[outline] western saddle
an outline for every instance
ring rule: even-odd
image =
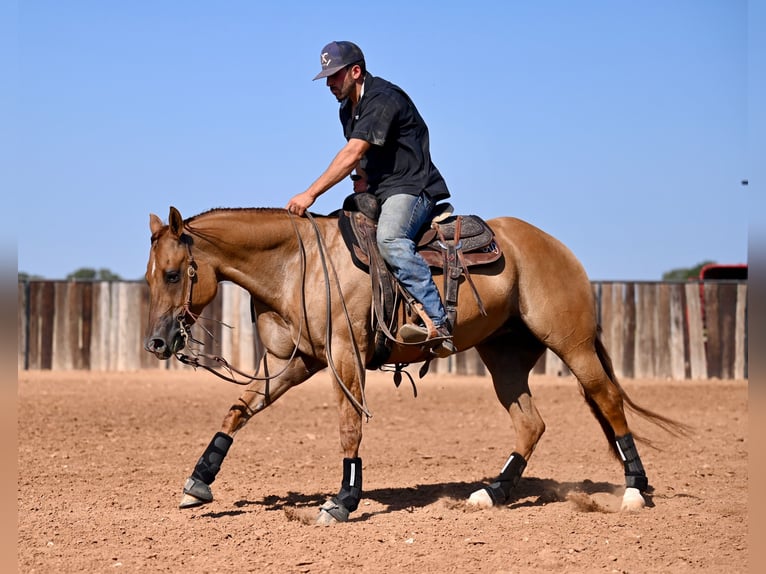
[[[380,209],[377,198],[369,193],[355,193],[345,199],[342,209],[337,212],[340,230],[356,266],[371,275],[373,303],[374,352],[368,367],[375,370],[387,362],[401,320],[414,319],[419,315],[428,321],[419,303],[415,301],[397,281],[380,255],[376,240],[377,219]],[[456,325],[458,293],[461,277],[465,277],[475,296],[480,312],[486,315],[482,301],[468,270],[472,267],[493,263],[502,257],[502,253],[494,238],[494,233],[484,220],[475,215],[453,215],[451,204],[438,204],[430,225],[423,228],[417,238],[417,250],[433,270],[441,270],[443,277],[444,305],[451,325]]]

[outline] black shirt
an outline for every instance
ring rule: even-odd
[[[340,118],[346,139],[359,139],[369,142],[371,146],[360,163],[367,175],[370,192],[375,194],[382,201],[393,194],[406,193],[416,196],[425,190],[435,202],[450,196],[446,183],[431,160],[428,128],[408,95],[399,87],[381,78],[375,77],[368,73],[365,78],[363,95],[352,117],[350,99],[343,100],[340,109]]]

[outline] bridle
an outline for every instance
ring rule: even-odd
[[[193,292],[193,287],[197,280],[197,265],[195,260],[191,251],[191,238],[187,235],[181,235],[181,241],[186,245],[187,251],[187,265],[186,272],[187,280],[186,299],[182,309],[182,313],[178,314],[177,320],[184,343],[184,349],[188,346],[189,342],[202,343],[191,336],[191,327],[187,322],[187,317],[193,317],[195,324],[200,317],[191,311]]]
[[[365,370],[356,340],[336,269],[330,258],[328,267],[325,243],[318,225],[310,213],[305,213],[314,228],[324,275],[326,291],[325,357],[336,381],[345,395],[358,412],[365,415],[369,420],[372,416],[367,407],[365,392]],[[292,353],[282,369],[274,375],[268,375],[267,352],[262,356],[265,376],[258,376],[260,361],[255,373],[251,375],[233,366],[223,357],[194,351],[192,356],[178,352],[174,354],[177,360],[194,368],[202,368],[222,379],[235,384],[244,386],[256,381],[270,381],[279,377],[288,369],[298,353],[303,327],[307,320],[307,312],[305,302],[305,289],[301,289],[301,313],[298,332]],[[361,402],[355,397],[342,380],[335,366],[331,351],[332,329],[332,306],[329,267],[332,270],[335,286],[339,296],[354,352],[355,365],[361,388]],[[192,312],[193,288],[198,279],[197,271],[198,267],[192,252],[192,240],[190,235],[182,235],[181,239],[187,247],[187,285],[185,302],[177,319],[185,349],[190,342],[202,345],[203,343],[193,338],[187,318],[192,318],[196,325],[202,317]],[[298,241],[301,258],[301,276],[304,286],[306,281],[306,253],[305,244],[292,214],[287,211]],[[209,359],[222,367],[228,374],[222,373],[200,360]],[[255,322],[254,304],[251,298],[251,319]],[[213,334],[202,325],[200,325],[212,339]],[[235,375],[243,376],[245,380],[239,380]],[[232,328],[221,321],[224,326]]]

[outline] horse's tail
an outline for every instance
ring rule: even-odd
[[[615,374],[611,358],[601,339],[601,329],[599,325],[598,333],[595,342],[596,353],[607,376],[619,392],[623,400],[623,404],[631,411],[655,424],[667,432],[676,436],[685,436],[691,433],[691,427],[685,424],[660,414],[641,406],[634,402],[620,384]],[[616,437],[612,428],[593,400],[584,394],[586,401],[596,417],[609,441],[614,453],[619,457],[619,452],[616,445]],[[653,446],[651,441],[632,432],[635,439],[649,445]]]

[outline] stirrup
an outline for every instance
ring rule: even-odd
[[[410,343],[437,343],[443,341],[447,341],[452,339],[452,334],[440,335],[437,329],[430,333],[426,327],[411,323],[407,323],[398,330],[403,342]]]
[[[433,333],[429,333],[426,327],[411,323],[407,323],[400,328],[399,333],[403,341],[410,344],[420,344],[427,349],[430,354],[439,358],[445,358],[457,352],[457,350],[453,343],[451,334],[443,335],[439,333],[439,329],[435,329]]]
[[[429,337],[429,333],[426,327],[411,323],[405,323],[399,330],[399,334],[403,342],[410,343],[418,343],[425,342]]]
[[[439,341],[434,346],[430,348],[430,352],[438,358],[446,358],[457,352],[457,348],[455,347],[451,337],[443,337],[438,339],[433,339],[430,341]]]

